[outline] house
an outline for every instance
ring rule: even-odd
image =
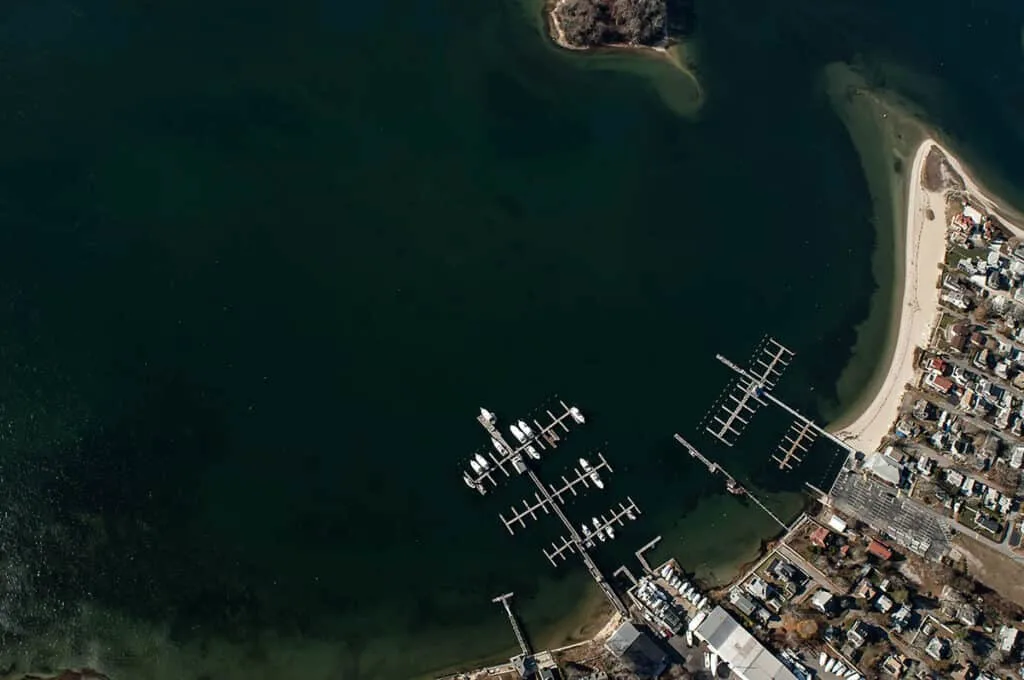
[[[893,553],[890,548],[876,539],[871,539],[867,548],[867,552],[883,560],[891,560]]]
[[[933,372],[942,375],[946,374],[948,367],[947,362],[938,357],[934,357],[927,362],[928,368]]]
[[[810,539],[811,543],[823,549],[827,548],[831,537],[831,533],[826,527],[819,527],[810,534]]]
[[[891,654],[882,662],[882,669],[889,675],[899,679],[905,670],[906,659],[901,655]]]
[[[1019,633],[1018,629],[1009,626],[1003,625],[1000,629],[998,634],[999,648],[1001,652],[1008,654],[1012,652],[1016,644]]]
[[[737,589],[730,590],[729,599],[730,603],[740,612],[748,617],[752,616],[758,608],[755,602],[750,598]]]
[[[948,656],[950,647],[949,641],[941,637],[935,636],[928,642],[925,652],[931,657],[936,660],[941,660]]]
[[[868,642],[871,637],[871,629],[861,620],[856,620],[847,633],[847,638],[854,646],[859,648]]]
[[[946,395],[952,390],[954,383],[949,377],[933,373],[929,373],[924,382],[926,386],[930,387],[940,394]]]
[[[964,349],[970,334],[970,328],[967,324],[959,323],[951,326],[947,331],[947,342],[952,349],[960,353]]]
[[[981,513],[977,513],[975,519],[975,524],[980,527],[993,534],[997,534],[1001,529],[1001,524],[996,520],[990,516]]]
[[[964,626],[974,626],[980,621],[980,615],[976,607],[968,603],[964,603],[959,608],[957,618]]]
[[[852,594],[855,599],[862,600],[871,600],[877,594],[877,590],[871,582],[871,581],[865,578],[859,581],[853,591]]]
[[[828,614],[832,611],[834,604],[834,596],[826,590],[820,590],[813,595],[811,603],[814,608],[823,613]]]
[[[784,560],[778,559],[771,567],[770,571],[778,580],[798,585],[800,585],[806,582],[807,576],[794,565]]]
[[[891,619],[893,623],[901,627],[905,627],[909,625],[912,619],[913,613],[911,607],[907,604],[903,604],[896,612],[892,614]]]
[[[773,589],[768,583],[758,576],[753,576],[744,586],[748,593],[753,596],[762,600],[766,600],[770,598],[773,593]]]
[[[894,606],[894,602],[888,595],[882,594],[875,602],[875,606],[882,614],[889,612]]]

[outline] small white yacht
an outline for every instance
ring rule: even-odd
[[[711,673],[713,677],[717,677],[717,673],[719,664],[719,658],[717,653],[712,652],[711,657],[711,662],[710,667]]]
[[[821,652],[819,656],[819,666],[824,667],[826,663],[827,658],[828,658],[825,652]]]
[[[599,475],[586,459],[582,457],[578,459],[584,474],[588,476],[598,489],[603,489],[604,485]]]
[[[464,473],[463,478],[466,485],[471,488],[476,488],[476,485],[471,478],[468,473]]]
[[[585,540],[585,544],[589,547],[593,547],[593,542],[591,539],[592,533],[588,526],[585,523],[581,525],[582,532]]]
[[[604,542],[606,539],[603,529],[601,527],[601,522],[596,517],[592,517],[592,522],[594,529],[594,533],[600,541]]]
[[[481,406],[480,411],[481,416],[484,420],[490,423],[494,423],[496,419],[494,414]]]
[[[660,571],[660,575],[664,578],[669,578],[672,573],[672,568],[671,564],[665,564]]]
[[[685,634],[685,640],[688,647],[694,647],[694,636],[692,631],[688,629]]]
[[[609,539],[613,539],[615,538],[615,534],[613,529],[611,525],[610,524],[606,527],[605,531]]]
[[[525,443],[526,438],[521,430],[517,426],[513,424],[509,428],[514,437],[521,443]]]
[[[492,437],[491,440],[493,446],[500,456],[504,456],[508,454],[508,452],[504,446],[496,438]]]
[[[540,459],[540,455],[536,448],[531,444],[526,444],[526,450],[529,456],[534,459],[538,460]]]
[[[585,423],[585,418],[577,407],[573,406],[569,408],[569,412],[572,417],[576,422],[581,424]]]
[[[703,656],[704,664],[705,668],[710,668],[710,652],[706,651],[705,651]]]
[[[695,605],[697,609],[704,609],[708,602],[707,596],[702,595],[699,599]]]
[[[475,457],[475,461],[479,464],[482,470],[486,470],[489,469],[490,465],[486,458],[479,453],[476,453],[474,457]]]
[[[831,657],[827,657],[827,660],[824,668],[825,672],[830,672],[834,669],[836,664],[836,660],[832,659]]]
[[[627,518],[631,521],[635,521],[636,518],[634,513],[633,513],[632,509],[627,509],[625,514]]]
[[[474,473],[478,475],[481,474],[482,470],[481,465],[474,459],[470,459],[470,465]]]
[[[524,435],[528,438],[534,438],[534,432],[524,420],[518,420],[517,423],[518,427]]]

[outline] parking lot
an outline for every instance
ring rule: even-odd
[[[937,560],[949,551],[950,545],[952,520],[945,519],[904,496],[897,495],[896,490],[870,477],[842,470],[832,490],[832,496],[837,508],[859,519],[878,531],[885,532],[897,542],[907,547],[912,551],[928,559]]]

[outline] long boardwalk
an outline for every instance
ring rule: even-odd
[[[503,605],[517,640],[522,652],[523,657],[527,657],[531,655],[531,649],[522,631],[517,618],[512,610],[508,601],[514,594],[510,592],[491,600],[496,603],[500,602]]]
[[[687,441],[678,434],[673,435],[677,441],[687,449],[691,456],[695,458],[705,465],[711,474],[721,473],[727,480],[730,486],[734,488],[742,488],[735,479],[719,464],[712,461],[706,457]],[[744,490],[744,495],[748,498],[785,530],[788,530],[788,525],[784,522],[751,493],[747,490]]]

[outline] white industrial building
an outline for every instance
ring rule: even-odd
[[[727,663],[733,674],[742,680],[797,680],[794,674],[722,608],[719,606],[712,610],[694,632],[697,637],[706,642],[711,651],[715,652],[723,662]]]

